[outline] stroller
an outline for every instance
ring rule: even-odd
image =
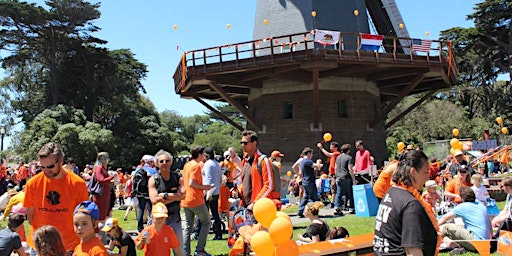
[[[240,255],[238,254],[247,255],[250,251],[250,250],[245,242],[239,242],[242,239],[239,230],[242,227],[252,225],[254,224],[254,219],[252,213],[245,208],[241,207],[237,209],[230,210],[229,214],[228,229],[228,238],[227,240],[229,248],[232,248],[230,255]],[[243,245],[240,244],[243,243]]]
[[[322,177],[318,179],[320,180],[319,185],[317,185],[318,195],[319,200],[326,206],[332,203],[330,198],[331,194],[331,189],[330,182],[329,178],[322,178]]]

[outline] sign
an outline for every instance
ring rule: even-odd
[[[496,148],[498,146],[496,138],[492,140],[473,140],[472,145],[472,150],[484,150]]]

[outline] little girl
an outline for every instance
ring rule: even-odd
[[[436,211],[436,203],[440,203],[441,202],[441,198],[439,194],[437,193],[436,188],[437,185],[435,181],[433,180],[429,180],[425,183],[425,187],[428,189],[422,194],[422,198],[432,206],[434,210],[435,213]]]
[[[75,208],[74,213],[73,219],[74,225],[74,229],[77,236],[81,239],[81,243],[76,247],[73,253],[73,256],[109,256],[109,255],[105,247],[98,237],[96,237],[96,233],[95,231],[98,227],[99,210],[97,205],[91,201],[83,201]]]
[[[477,202],[478,201],[484,205],[486,205],[486,198],[489,197],[489,193],[484,185],[482,185],[483,180],[482,175],[478,174],[474,174],[471,178],[471,183],[474,185],[470,188],[474,191],[476,198]]]

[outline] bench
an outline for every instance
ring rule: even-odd
[[[299,245],[299,255],[302,256],[331,255],[355,255],[373,255],[373,245],[374,233],[366,233],[368,234],[357,235],[346,238],[319,242]]]

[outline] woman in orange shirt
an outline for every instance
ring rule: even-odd
[[[461,186],[467,186],[471,187],[472,185],[470,181],[471,176],[467,168],[467,166],[463,165],[461,165],[456,176],[448,182],[445,188],[444,196],[449,199],[453,200],[457,203],[461,203],[461,199],[459,191]]]

